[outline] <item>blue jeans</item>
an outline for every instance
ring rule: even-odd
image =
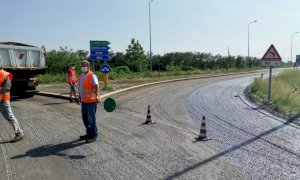
[[[0,111],[1,113],[4,117],[13,127],[15,133],[23,133],[23,131],[21,129],[17,119],[15,117],[11,109],[10,102],[8,101],[1,101],[0,104]]]
[[[82,101],[81,106],[81,110],[83,122],[86,128],[86,132],[87,138],[92,139],[96,139],[98,136],[98,134],[96,122],[96,114],[97,104],[96,102],[92,103],[83,103]]]

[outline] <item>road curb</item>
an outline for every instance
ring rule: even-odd
[[[279,121],[295,128],[300,129],[300,126],[296,124],[292,123],[288,123],[285,119],[279,117],[267,111],[260,109],[258,108],[260,107],[248,101],[246,97],[245,96],[244,91],[240,92],[239,91],[238,95],[242,102],[253,109],[254,109],[259,112],[275,120]],[[248,85],[246,88],[249,87]]]
[[[248,72],[232,73],[225,74],[209,75],[205,75],[196,77],[182,78],[175,79],[169,80],[160,81],[149,83],[138,85],[122,89],[108,93],[101,95],[101,98],[105,98],[116,94],[144,87],[153,85],[166,83],[179,81],[190,80],[206,78],[217,77],[228,76],[232,75],[245,74],[257,73],[257,71]],[[35,94],[43,96],[58,98],[63,99],[69,99],[69,95],[60,94],[58,93],[54,93],[41,91]]]
[[[47,92],[40,91],[35,94],[37,95],[49,97],[52,97],[56,98],[65,99],[69,100],[70,97],[67,95],[55,93]]]

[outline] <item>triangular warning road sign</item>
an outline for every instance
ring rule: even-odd
[[[261,59],[262,60],[268,60],[273,61],[271,60],[276,61],[281,61],[281,57],[277,51],[273,44],[271,44],[271,45],[268,49],[264,55]]]

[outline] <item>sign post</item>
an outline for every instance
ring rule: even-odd
[[[273,44],[271,44],[271,45],[268,49],[264,55],[261,59],[261,66],[268,66],[270,67],[269,76],[268,98],[268,102],[270,101],[271,95],[271,89],[272,71],[272,67],[275,66],[281,66],[281,60],[282,60],[279,54],[275,48]]]
[[[269,73],[269,77],[268,90],[268,103],[270,101],[271,93],[271,87],[272,73],[272,66],[270,66]]]

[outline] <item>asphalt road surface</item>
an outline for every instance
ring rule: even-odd
[[[298,116],[285,120],[277,120],[257,111],[259,108],[252,108],[245,104],[237,95],[243,97],[243,91],[248,84],[252,82],[253,77],[248,77],[225,81],[209,85],[199,89],[192,94],[188,99],[188,108],[192,118],[196,120],[203,114],[207,114],[209,132],[217,145],[224,150],[210,158],[215,159],[225,155],[231,158],[241,169],[241,171],[248,175],[253,179],[299,179],[300,175],[299,166],[300,168],[300,132],[299,127],[292,125],[293,121],[299,121]]]
[[[79,136],[85,134],[85,129],[81,120],[80,107],[65,100],[36,96],[30,99],[16,100],[12,102],[12,108],[26,135],[25,140],[12,144],[8,142],[13,136],[13,131],[9,124],[1,116],[0,127],[0,174],[1,179],[122,179],[284,179],[295,179],[299,176],[298,149],[300,134],[298,129],[290,126],[260,113],[243,103],[239,97],[234,97],[255,77],[259,77],[261,73],[209,78],[156,85],[131,91],[113,96],[117,103],[117,109],[111,113],[104,112],[102,103],[98,105],[97,120],[100,135],[98,141],[88,144],[83,141],[78,141]],[[199,120],[203,114],[207,117],[207,126],[208,136],[213,140],[204,142],[194,141],[199,134]],[[141,125],[146,121],[147,105],[151,105],[151,117],[155,124],[147,125]]]

